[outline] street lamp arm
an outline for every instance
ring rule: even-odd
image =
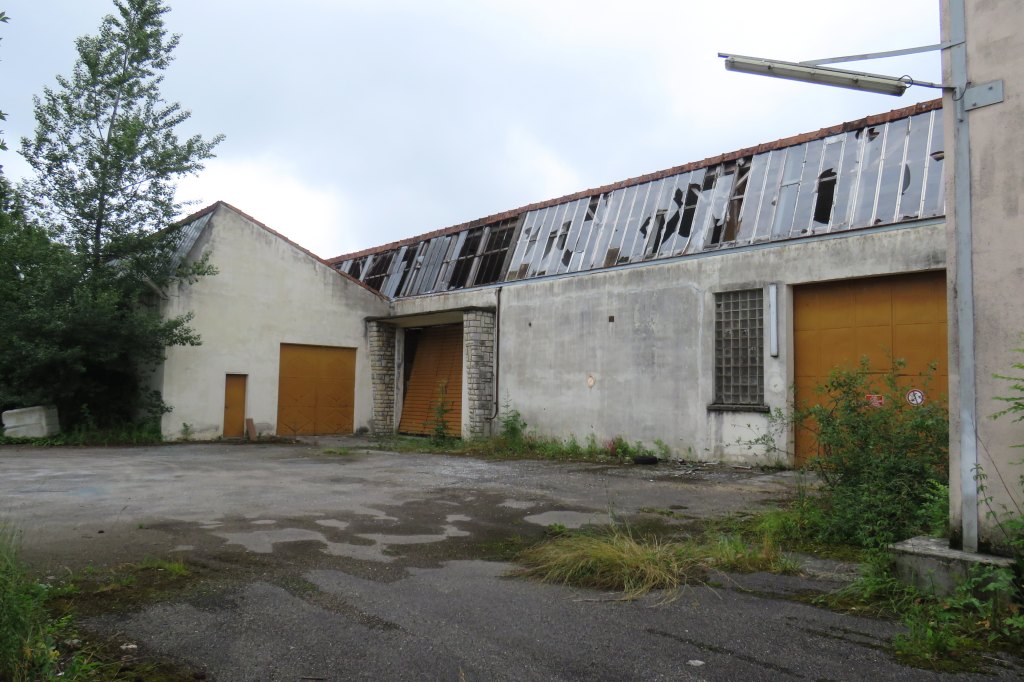
[[[927,52],[937,50],[950,48],[962,44],[963,41],[956,42],[951,41],[934,44],[924,46],[887,51],[860,54],[812,60],[807,60],[799,62],[801,64],[811,66],[886,58]]]

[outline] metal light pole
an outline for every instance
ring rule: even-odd
[[[793,62],[721,53],[727,70],[898,96],[914,85],[939,88],[952,93],[954,146],[954,193],[952,209],[954,218],[955,296],[958,344],[956,362],[958,374],[958,398],[961,499],[961,527],[962,549],[969,552],[978,552],[979,502],[976,476],[978,462],[977,439],[977,413],[972,247],[970,140],[968,111],[1003,101],[1003,81],[998,80],[969,87],[967,73],[965,0],[948,0],[949,41],[937,44],[905,49],[798,62]],[[821,65],[914,54],[935,50],[949,50],[951,83],[939,84],[915,80],[908,77],[894,77],[826,67]]]

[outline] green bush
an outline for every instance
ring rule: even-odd
[[[944,529],[948,499],[948,423],[946,403],[934,399],[916,407],[906,402],[898,376],[903,363],[895,361],[889,373],[880,376],[869,373],[866,358],[856,370],[834,370],[825,384],[818,387],[821,403],[797,408],[792,417],[797,427],[813,431],[819,450],[807,466],[818,475],[822,483],[816,503],[822,512],[813,515],[813,531],[820,541],[876,548],[920,533]],[[866,395],[881,394],[884,399],[880,405],[869,404]],[[921,380],[927,387],[930,377]]]
[[[987,482],[988,476],[979,466],[975,473],[981,501],[987,506],[986,516],[997,524],[1003,535],[1002,541],[996,549],[1005,550],[1017,560],[1019,574],[1024,577],[1024,510],[1016,501],[1013,494],[1008,496],[1011,505],[1001,504],[998,509],[993,506],[993,497],[990,493]],[[996,374],[995,378],[1008,382],[1008,394],[994,398],[1006,406],[991,417],[995,419],[1010,415],[1013,422],[1024,422],[1024,377],[1017,374]],[[1024,499],[1024,474],[1020,474],[1017,481],[1017,499]],[[1016,362],[1011,365],[1013,371],[1018,372],[1024,371],[1024,362]],[[1013,351],[1024,354],[1024,348],[1018,348]],[[1018,448],[1024,448],[1024,442],[1012,446]],[[1024,466],[1024,459],[1015,463]],[[1001,480],[1002,474],[997,469],[996,473]]]
[[[510,442],[522,442],[526,434],[527,424],[519,411],[506,404],[502,413],[499,418],[501,425],[501,437]]]
[[[991,650],[1019,651],[1024,644],[1024,620],[1019,603],[1014,603],[1014,574],[1010,569],[976,565],[949,595],[941,596],[919,590],[903,582],[893,571],[892,557],[884,552],[872,552],[858,579],[835,593],[817,598],[815,602],[832,607],[898,618],[906,630],[894,636],[892,643],[894,652],[901,661],[919,667],[948,671],[977,669],[983,662],[981,653]]]

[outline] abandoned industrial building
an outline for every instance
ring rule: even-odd
[[[183,221],[179,256],[196,259],[207,253],[218,275],[175,285],[162,303],[170,316],[192,311],[202,346],[171,348],[153,381],[173,410],[164,417],[163,432],[173,439],[186,422],[197,436],[241,436],[247,418],[259,432],[283,435],[351,433],[363,427],[377,433],[428,434],[442,417],[450,434],[473,437],[490,434],[502,409],[518,409],[532,430],[550,436],[663,442],[679,457],[745,462],[754,455],[741,442],[766,427],[769,410],[805,399],[833,367],[868,357],[872,370],[887,370],[893,357],[906,359],[905,382],[937,400],[946,392],[946,250],[943,112],[937,100],[524,207],[325,262],[229,205],[217,203]],[[931,362],[938,366],[931,386],[915,383]],[[808,444],[796,442],[796,461],[807,455]]]

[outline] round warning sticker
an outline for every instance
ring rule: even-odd
[[[913,388],[906,393],[906,401],[910,404],[916,406],[922,405],[925,401],[925,395],[923,391],[919,389]]]

